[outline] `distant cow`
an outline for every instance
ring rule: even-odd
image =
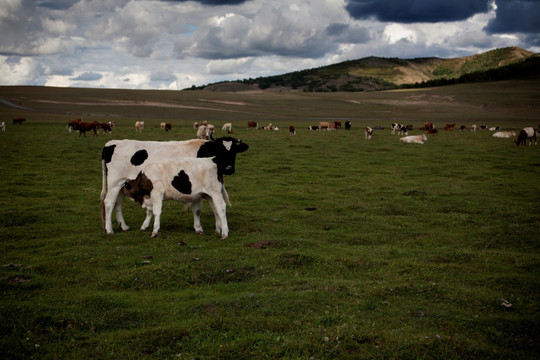
[[[399,131],[399,134],[402,135],[408,135],[407,127],[405,125],[396,123],[392,123],[391,126],[392,127],[391,134],[395,135],[395,131]]]
[[[259,128],[259,126],[257,122],[253,121],[248,121],[247,128],[248,126],[248,130],[250,128],[254,128],[258,130]]]
[[[207,125],[200,125],[197,130],[197,138],[201,139],[210,140],[214,140],[213,134],[215,129],[213,125],[209,124]]]
[[[374,130],[370,127],[366,127],[365,130],[365,139],[368,140],[372,139],[373,131]]]
[[[401,138],[400,137],[400,142],[409,143],[413,143],[424,144],[424,140],[425,142],[427,140],[427,136],[424,134],[420,135],[410,136],[405,136]]]
[[[24,118],[14,118],[13,120],[13,124],[16,124],[23,125],[21,124],[27,120]]]
[[[485,124],[481,124],[480,127],[481,130],[486,130],[487,129],[487,125]]]
[[[477,128],[477,125],[475,124],[474,123],[471,127],[471,131],[474,132],[476,132]]]
[[[341,121],[334,121],[334,129],[340,129],[342,124]]]
[[[500,127],[498,126],[494,127],[490,127],[489,130],[490,131],[496,131],[500,130]]]
[[[536,146],[537,144],[537,138],[535,129],[532,127],[526,127],[520,131],[516,140],[515,141],[516,145],[520,145],[525,144],[527,139],[529,139],[529,145],[532,145],[532,142],[533,138]]]
[[[465,131],[466,129],[466,125],[461,125],[459,130],[461,131]]]
[[[446,124],[446,126],[444,126],[444,130],[447,131],[453,131],[455,127],[456,124],[455,123],[453,124]]]
[[[428,122],[427,122],[423,125],[425,126],[423,126],[418,129],[422,131],[426,131],[432,129],[434,129],[435,128],[433,124],[434,123]]]
[[[98,129],[102,129],[104,133],[108,133],[111,132],[112,134],[112,128],[110,124],[111,123],[99,122],[98,123]]]
[[[296,135],[296,131],[294,126],[290,125],[292,126],[289,126],[289,129],[290,135]]]
[[[166,132],[170,131],[172,128],[172,124],[167,122],[162,122],[160,125],[161,128],[165,129]]]
[[[351,128],[351,121],[345,121],[345,128],[346,130],[350,130]]]
[[[138,121],[136,122],[135,123],[135,128],[137,132],[142,132],[142,131],[144,128],[144,122],[142,121]]]
[[[191,205],[194,218],[194,228],[196,233],[203,234],[203,229],[200,221],[203,199],[207,199],[214,213],[217,233],[224,239],[228,237],[228,226],[226,216],[226,202],[223,195],[224,191],[222,181],[225,164],[217,157],[212,158],[183,158],[165,162],[149,163],[140,171],[135,179],[126,179],[123,192],[146,208],[147,216],[140,230],[146,230],[150,223],[153,214],[154,224],[151,237],[156,237],[160,228],[160,219],[163,201],[171,199]]]
[[[318,126],[318,130],[332,130],[334,128],[335,124],[331,122],[319,122]]]
[[[1,132],[5,132],[6,127],[5,122],[0,122],[0,129],[3,131]]]
[[[438,130],[436,129],[430,129],[425,132],[428,134],[434,134],[438,133]]]
[[[517,135],[516,134],[514,131],[498,131],[500,132],[495,132],[493,135],[493,137],[500,138],[509,138]]]
[[[97,121],[93,121],[89,122],[80,121],[79,123],[75,124],[74,123],[73,129],[79,131],[79,138],[83,133],[86,138],[86,131],[93,131],[95,137],[96,136],[97,136],[98,123]]]
[[[101,215],[105,230],[109,234],[113,234],[112,219],[113,209],[118,222],[122,230],[127,231],[129,229],[122,215],[122,206],[124,195],[121,191],[127,179],[135,179],[148,163],[164,162],[186,157],[209,158],[217,156],[225,162],[223,175],[229,175],[235,173],[235,166],[236,154],[248,150],[248,145],[235,138],[225,137],[211,141],[196,139],[184,141],[170,141],[162,142],[156,141],[112,140],[106,143],[102,151],[102,189],[100,198],[101,206]],[[223,195],[227,200],[226,190]]]
[[[318,128],[318,125],[313,125],[315,126],[309,126],[308,129],[311,130],[318,130],[319,126]]]
[[[71,133],[73,130],[75,125],[80,123],[83,120],[79,118],[72,118],[74,119],[69,119],[67,125],[68,131]]]
[[[225,123],[222,128],[222,131],[227,131],[228,134],[231,134],[233,132],[232,129],[232,123]]]

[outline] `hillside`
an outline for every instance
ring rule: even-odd
[[[322,92],[345,91],[371,91],[388,89],[422,83],[437,85],[439,80],[446,81],[453,81],[470,74],[477,74],[504,68],[510,65],[520,64],[528,59],[534,59],[534,64],[528,63],[527,67],[539,68],[538,55],[517,47],[510,47],[489,51],[484,53],[466,57],[445,59],[435,57],[408,59],[372,57],[348,61],[323,67],[305,70],[274,76],[228,82],[221,82],[193,89],[201,89],[213,91],[279,90],[293,90]],[[519,73],[524,71],[513,69]],[[469,75],[467,82],[472,80]]]

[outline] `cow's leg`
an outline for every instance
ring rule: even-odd
[[[194,228],[196,233],[200,234],[204,234],[204,232],[200,222],[200,215],[202,210],[203,200],[202,198],[192,202],[191,206],[194,217]]]
[[[146,213],[146,217],[140,229],[140,230],[144,230],[143,231],[147,229],[150,223],[153,213],[153,212],[152,208],[148,208],[147,206]]]
[[[123,231],[129,231],[130,227],[125,223],[122,212],[122,206],[124,198],[125,197],[123,192],[119,190],[118,198],[117,196],[116,204],[114,208],[117,221],[119,225]]]
[[[223,239],[228,238],[228,226],[226,216],[226,204],[222,196],[216,196],[213,200],[214,213],[216,218],[216,230],[218,233],[218,227],[217,229],[218,223],[220,227],[221,237]]]
[[[157,197],[159,196],[153,197],[152,195],[152,210],[154,217],[154,225],[153,230],[151,236],[153,238],[158,236],[158,232],[160,228],[160,217],[162,210],[162,204],[163,200],[162,197]]]
[[[123,193],[121,193],[121,186],[117,187],[110,187],[104,200],[105,214],[105,229],[108,235],[114,233],[112,226],[112,216],[113,210],[115,210],[118,223],[125,232],[130,228],[126,225],[122,215],[122,204],[124,197]]]
[[[207,200],[213,212],[215,219],[215,230],[218,235],[221,235],[222,226],[221,223],[221,218],[217,212],[216,210],[216,206],[214,202],[212,197],[208,197]],[[223,197],[221,193],[219,197]]]

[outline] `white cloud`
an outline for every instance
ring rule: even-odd
[[[351,16],[345,0],[274,0],[229,1],[227,5],[211,6],[202,1],[112,0],[67,0],[57,1],[3,0],[0,12],[0,84],[15,84],[133,88],[184,88],[219,81],[272,75],[370,56],[400,57],[405,58],[428,56],[450,57],[467,55],[505,46],[521,46],[539,52],[538,34],[507,31],[516,21],[507,20],[493,2],[487,12],[479,12],[466,19],[443,22],[384,22],[373,17]],[[505,32],[493,34],[487,31],[488,24]],[[370,2],[357,0],[357,6]],[[84,73],[96,75],[81,78]],[[385,10],[377,5],[377,11]]]

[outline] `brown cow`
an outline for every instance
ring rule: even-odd
[[[111,132],[112,134],[112,128],[110,124],[111,123],[104,123],[98,122],[97,130],[101,128],[105,134],[106,133]]]
[[[22,125],[23,122],[27,120],[24,118],[14,118],[13,120],[13,124],[17,124]]]
[[[296,135],[296,131],[294,126],[290,125],[292,126],[289,126],[289,129],[290,135]]]
[[[447,124],[444,128],[445,131],[453,131],[456,124],[455,123],[453,124]]]
[[[75,118],[73,119],[69,119],[67,124],[68,130],[70,133],[73,130],[75,125],[80,123],[82,120],[79,118],[75,119]]]
[[[86,131],[90,131],[91,129],[94,133],[94,136],[97,136],[98,123],[97,121],[93,121],[89,122],[80,121],[79,123],[75,124],[74,124],[73,128],[74,130],[78,130],[80,132],[79,137],[82,133],[86,138]]]
[[[257,122],[253,121],[248,121],[248,129],[250,128],[254,128],[258,130],[259,128],[259,126]]]
[[[163,122],[160,124],[161,128],[164,128],[166,132],[170,131],[172,128],[172,124],[167,122]]]

